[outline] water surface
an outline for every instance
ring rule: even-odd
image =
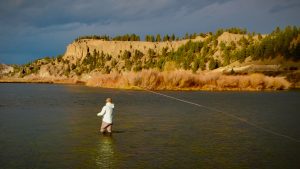
[[[0,84],[0,168],[39,168],[48,169],[59,168],[188,168],[274,168],[296,169],[300,168],[300,143],[268,133],[226,115],[143,91],[104,89],[72,85],[22,84]],[[225,111],[263,127],[292,137],[300,140],[300,91],[262,92],[191,92],[166,91],[162,93]],[[113,97],[115,105],[114,133],[112,137],[106,137],[99,134],[101,119],[96,116],[103,105],[106,97]]]

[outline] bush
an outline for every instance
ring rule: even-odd
[[[209,69],[211,70],[215,69],[219,67],[219,65],[218,61],[212,58],[211,58],[209,62]]]
[[[121,88],[136,88],[136,86],[143,88],[149,89],[153,89],[157,90],[161,89],[165,90],[166,89],[191,89],[218,90],[230,90],[234,89],[238,90],[242,89],[247,90],[262,90],[266,89],[275,90],[287,89],[291,84],[282,77],[269,77],[261,74],[245,75],[234,76],[228,75],[224,75],[217,73],[207,73],[195,74],[189,71],[178,70],[174,71],[166,72],[161,72],[154,70],[143,70],[139,72],[127,72],[120,74],[113,73],[106,75],[96,75],[87,80],[87,85],[91,86],[95,86]]]

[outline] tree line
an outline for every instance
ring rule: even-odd
[[[176,36],[174,33],[169,35],[170,34],[166,34],[164,35],[158,34],[154,35],[148,34],[145,35],[144,40],[148,42],[154,42],[171,41],[175,41],[189,39],[194,39],[198,36],[205,37],[208,35],[212,35],[214,33],[210,32],[204,33],[200,32],[202,33],[194,33],[188,34],[190,33],[185,33],[185,35],[181,37],[180,36]],[[90,35],[80,36],[75,39],[75,41],[78,41],[84,39],[93,39],[97,40],[114,41],[141,41],[141,39],[139,35],[133,33],[133,34],[118,35],[113,37],[111,37],[108,35]],[[247,30],[243,28],[240,28],[234,27],[232,28],[224,29],[220,29],[216,31],[217,33],[215,34],[220,34],[226,31],[230,33],[239,34],[246,34],[247,32]]]

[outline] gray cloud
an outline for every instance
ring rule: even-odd
[[[192,11],[197,10],[214,3],[223,3],[230,0],[191,0],[187,1],[173,0],[151,0],[153,1],[145,0],[101,0],[103,1],[95,0],[86,1],[78,0],[54,0],[50,1],[44,0],[6,0],[0,2],[0,16],[1,22],[8,24],[15,25],[21,24],[22,25],[29,25],[39,27],[45,27],[55,25],[77,22],[88,24],[99,23],[106,24],[114,21],[125,22],[129,20],[146,19],[157,16],[159,16],[173,13],[184,8],[188,11]]]
[[[104,34],[115,35],[127,33],[137,33],[143,36],[149,33],[154,34],[159,33],[163,34],[168,33],[174,33],[178,35],[182,35],[186,32],[201,32],[214,31],[218,28],[235,26],[240,27],[245,27],[252,31],[262,32],[263,33],[271,31],[275,26],[284,26],[288,24],[296,25],[300,24],[297,14],[300,9],[300,7],[295,4],[296,0],[268,0],[264,1],[254,0],[250,1],[244,0],[144,0],[66,0],[1,0],[0,5],[0,62],[11,63],[22,63],[38,57],[56,55],[64,52],[66,45],[78,36],[89,34]]]
[[[298,8],[298,10],[300,6],[300,2],[291,2],[287,1],[287,2],[273,6],[269,11],[272,13],[274,13],[281,12],[286,10],[293,9],[293,8],[296,9]]]

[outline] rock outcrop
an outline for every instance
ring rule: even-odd
[[[163,48],[168,48],[168,50],[175,50],[179,47],[187,42],[188,40],[173,41],[163,42],[156,42],[134,41],[110,41],[100,40],[86,39],[82,39],[78,41],[74,41],[73,43],[69,44],[65,53],[62,59],[69,60],[71,64],[72,62],[74,65],[77,61],[82,62],[87,54],[88,50],[91,53],[95,50],[100,53],[103,52],[104,54],[108,54],[115,58],[119,55],[123,55],[121,54],[125,51],[135,52],[133,51],[138,50],[141,52],[145,54],[147,54],[148,50],[151,49],[155,51],[156,53],[160,53],[161,52]]]
[[[8,74],[9,73],[14,71],[14,68],[10,66],[4,64],[0,64],[0,75]]]

